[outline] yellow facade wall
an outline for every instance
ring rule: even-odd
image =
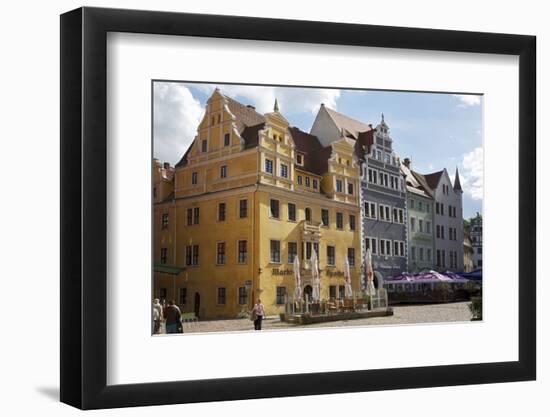
[[[238,286],[245,286],[245,281],[253,279],[254,247],[253,240],[253,223],[254,217],[253,202],[254,190],[241,189],[237,192],[228,192],[216,194],[207,198],[178,200],[170,212],[176,214],[171,219],[172,224],[168,231],[160,231],[156,237],[155,254],[155,261],[159,263],[162,246],[168,248],[169,258],[167,263],[185,269],[176,277],[176,291],[173,290],[173,278],[161,273],[155,273],[155,285],[156,295],[160,294],[160,288],[166,288],[168,293],[167,298],[174,299],[184,312],[197,312],[199,316],[205,318],[234,317],[243,309],[247,310],[248,306],[238,304]],[[199,247],[198,265],[187,265],[186,247],[195,245]],[[237,257],[237,247],[239,239],[247,241],[247,260],[243,263],[239,263]],[[187,218],[188,209],[193,209],[199,208],[199,224],[188,225]],[[217,242],[225,242],[225,264],[217,264]],[[247,217],[239,218],[239,200],[247,200]],[[226,305],[218,305],[217,288],[225,288]],[[179,304],[179,288],[187,288],[187,298],[185,306]],[[225,221],[218,220],[219,203],[225,203]],[[155,211],[155,221],[161,221],[161,213],[167,209],[164,207],[157,207]],[[196,308],[195,301],[197,294],[200,299],[200,306]]]
[[[259,131],[258,146],[246,150],[221,94],[214,92],[207,104],[206,112],[197,130],[197,135],[187,155],[185,165],[177,167],[172,173],[174,198],[170,201],[155,200],[153,219],[154,223],[153,261],[181,269],[181,273],[154,272],[154,295],[172,299],[186,312],[194,312],[202,319],[235,317],[251,308],[254,299],[261,298],[269,316],[283,312],[285,306],[276,302],[276,287],[285,287],[288,296],[294,293],[294,279],[292,265],[288,263],[288,242],[296,242],[298,255],[302,264],[302,288],[311,283],[308,261],[303,259],[304,229],[315,230],[319,244],[319,259],[322,299],[329,299],[329,285],[344,286],[343,265],[349,248],[355,249],[355,265],[350,267],[353,291],[360,291],[360,266],[361,260],[359,195],[357,185],[359,174],[353,158],[353,148],[346,142],[334,144],[327,174],[319,175],[299,170],[295,163],[295,147],[288,129],[288,122],[276,111],[265,115],[266,128]],[[346,185],[342,193],[335,193],[333,186],[336,177],[354,183],[355,194],[348,195]],[[272,263],[270,257],[270,240],[280,240],[281,263]],[[247,260],[244,264],[237,263],[237,246],[239,240],[247,240]],[[199,247],[198,265],[187,265],[186,246]],[[276,220],[270,216],[270,199],[279,200],[280,218]],[[225,264],[217,264],[217,245],[220,241],[225,243]],[[327,245],[335,247],[336,265],[327,265]],[[188,209],[199,210],[199,224],[188,224]],[[328,227],[320,226],[322,209],[328,209],[330,222]],[[247,200],[247,217],[239,218],[239,200]],[[247,304],[239,304],[239,287],[247,287]],[[288,219],[288,203],[296,204],[296,221]],[[274,160],[274,172],[270,174],[264,171],[266,157]],[[218,220],[219,203],[225,203],[225,221]],[[336,229],[336,212],[343,215],[343,229]],[[225,304],[218,303],[218,288],[225,288]],[[288,164],[288,178],[283,178],[280,172],[280,163]],[[355,230],[350,230],[349,221],[350,215],[355,216]],[[305,222],[305,208],[311,210],[311,222]],[[168,215],[168,225],[162,228],[163,213]],[[227,178],[221,178],[221,166],[226,166]],[[186,292],[186,300],[180,300],[180,292],[184,288]],[[164,181],[160,175],[154,178],[155,184]],[[192,184],[193,172],[197,173],[197,184]],[[297,175],[302,175],[302,185],[297,185]],[[305,187],[305,177],[310,179],[310,188]],[[313,178],[318,181],[318,188],[313,190]],[[226,133],[231,136],[228,145],[224,140]],[[207,149],[203,151],[202,140],[207,140]]]

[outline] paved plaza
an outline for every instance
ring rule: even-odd
[[[281,322],[278,317],[270,317],[263,321],[262,329],[267,330],[301,328],[309,328],[355,326],[386,325],[391,325],[425,323],[458,322],[470,321],[471,315],[468,306],[469,302],[459,302],[455,303],[420,305],[399,305],[393,306],[394,316],[379,317],[350,320],[344,320],[327,323],[323,323],[306,325],[298,325]],[[184,324],[184,333],[212,332],[245,331],[253,331],[253,323],[248,319],[228,319],[224,320],[210,320]]]

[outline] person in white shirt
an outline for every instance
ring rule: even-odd
[[[265,316],[265,312],[263,304],[262,304],[260,299],[258,299],[256,304],[254,305],[253,312],[255,318],[254,321],[254,329],[257,330],[261,330],[262,322],[262,321]]]
[[[153,334],[157,334],[160,333],[161,322],[163,317],[162,310],[163,310],[158,298],[157,298],[153,300]]]

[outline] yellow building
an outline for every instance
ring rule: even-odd
[[[343,297],[344,289],[343,267],[345,258],[349,258],[353,291],[360,291],[360,251],[359,168],[354,155],[355,140],[343,137],[324,148],[316,137],[290,126],[275,104],[273,112],[263,115],[215,90],[207,103],[205,114],[197,129],[197,135],[185,154],[173,169],[154,161],[154,291],[156,297],[175,300],[184,312],[193,312],[202,318],[234,317],[250,310],[254,299],[261,298],[269,316],[284,311],[285,296],[293,296],[295,285],[292,261],[297,255],[301,263],[302,292],[311,294],[312,286],[309,259],[313,250],[318,251],[322,299]]]

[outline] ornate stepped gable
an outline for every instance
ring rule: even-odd
[[[258,143],[258,132],[265,128],[266,119],[265,116],[257,112],[253,106],[249,105],[245,105],[225,95],[222,95],[227,110],[233,117],[233,121],[234,127],[241,138],[245,149],[256,147]],[[189,162],[187,158],[192,148],[195,144],[194,140],[181,159],[176,165],[176,167],[185,166]],[[220,91],[216,89],[215,93]]]
[[[295,147],[295,151],[303,155],[304,159],[303,165],[295,165],[295,169],[321,177],[329,172],[329,160],[334,157],[336,142],[344,139],[354,147],[356,155],[360,157],[362,146],[367,146],[372,143],[372,127],[356,121],[329,109],[332,116],[338,121],[346,135],[335,139],[330,145],[324,147],[318,137],[303,131],[297,127],[289,127],[288,131]],[[278,103],[275,103],[274,111],[265,115],[259,114],[253,106],[243,104],[228,96],[222,95],[225,102],[226,109],[233,117],[234,128],[242,140],[243,150],[253,148],[258,146],[261,133],[269,125],[271,118],[285,118],[280,114]],[[188,156],[197,141],[193,142],[175,167],[182,167],[188,165]],[[366,129],[369,131],[361,132],[357,129]],[[355,141],[356,137],[360,139]]]

